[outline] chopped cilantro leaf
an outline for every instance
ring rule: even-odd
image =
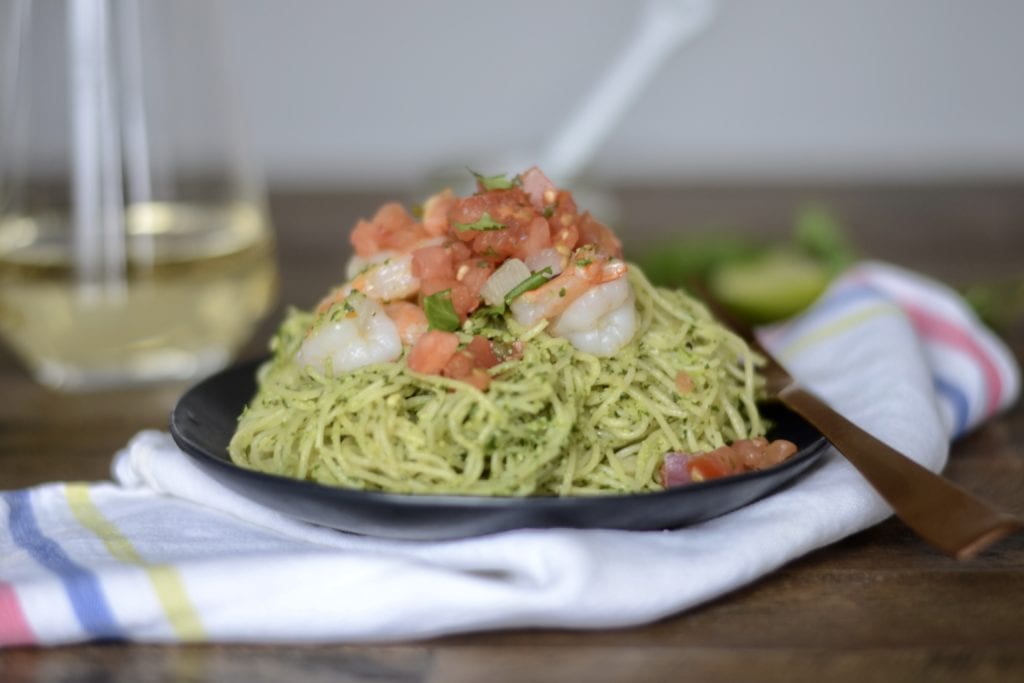
[[[429,329],[433,329],[452,332],[459,328],[459,318],[454,308],[451,298],[451,289],[447,289],[424,297],[424,312],[428,322]]]
[[[532,274],[510,290],[505,297],[505,301],[506,305],[524,293],[538,288],[552,278],[553,274],[551,267],[547,267],[539,271]]]
[[[507,308],[504,302],[498,304],[493,306],[480,307],[473,312],[473,317],[479,317],[500,316],[505,314]]]
[[[472,230],[475,231],[490,231],[503,229],[507,226],[494,220],[488,212],[484,212],[478,220],[472,223],[467,224],[453,221],[453,226],[461,232]]]
[[[521,185],[522,181],[520,176],[516,175],[511,179],[507,179],[504,173],[490,176],[485,176],[477,172],[470,169],[470,171],[476,179],[482,189],[486,191],[491,190],[500,190],[509,189]]]

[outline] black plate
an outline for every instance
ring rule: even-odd
[[[798,453],[774,468],[653,493],[578,497],[533,497],[525,498],[443,495],[414,495],[362,491],[330,486],[256,472],[234,465],[226,450],[242,408],[256,392],[255,371],[261,361],[254,361],[225,370],[195,385],[180,398],[171,415],[170,430],[175,442],[206,472],[232,490],[290,516],[335,529],[367,535],[411,539],[438,539],[474,536],[511,529],[563,527],[650,530],[675,528],[727,513],[771,493],[801,475],[817,461],[828,446],[825,439],[800,418],[780,405],[763,405],[764,414],[776,424],[771,437],[788,439],[798,445]]]

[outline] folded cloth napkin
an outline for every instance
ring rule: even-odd
[[[799,556],[881,521],[891,511],[836,452],[793,486],[725,516],[683,529],[653,532],[560,529],[512,531],[489,536],[441,542],[394,541],[342,533],[293,520],[231,492],[198,470],[164,432],[141,432],[113,461],[113,483],[56,483],[1,494],[0,515],[0,644],[56,644],[108,638],[147,641],[393,641],[466,631],[516,627],[604,628],[641,624],[684,610],[748,583]],[[764,333],[764,340],[802,381],[857,423],[934,471],[945,466],[949,441],[1010,404],[1019,392],[1019,370],[1005,347],[980,324],[951,290],[917,275],[880,263],[865,263],[847,272],[806,315]]]

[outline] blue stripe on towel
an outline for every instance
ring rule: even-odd
[[[970,404],[966,395],[961,388],[939,376],[933,376],[934,384],[941,397],[949,403],[952,409],[955,421],[952,437],[958,437],[966,431],[970,412]]]
[[[40,564],[57,575],[62,582],[75,614],[86,631],[97,639],[118,638],[122,635],[111,612],[96,576],[73,561],[59,544],[42,534],[35,517],[27,490],[1,493],[9,508],[9,525],[14,542],[29,553]]]

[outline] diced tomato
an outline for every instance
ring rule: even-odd
[[[620,258],[622,257],[622,244],[610,229],[595,219],[587,212],[582,215],[579,222],[579,245],[594,244],[600,253]]]
[[[670,452],[664,456],[660,473],[663,486],[667,487],[693,482],[698,482],[750,471],[761,470],[778,464],[797,452],[796,444],[781,439],[770,442],[761,436],[750,439],[739,440],[730,445],[726,445],[709,452],[693,455],[685,453]],[[681,471],[682,467],[686,470],[685,474]]]
[[[535,165],[520,176],[522,183],[521,187],[529,198],[531,203],[536,210],[543,211],[545,207],[545,194],[549,192],[557,189],[553,182],[538,168]]]
[[[761,467],[769,467],[780,463],[796,453],[797,449],[794,444],[786,440],[779,439],[771,442],[765,447]]]
[[[373,221],[378,227],[378,242],[383,249],[406,252],[428,236],[421,223],[417,222],[399,202],[391,202],[383,205],[375,215]]]
[[[740,462],[749,469],[756,469],[759,465],[762,459],[762,455],[764,448],[768,445],[768,441],[762,437],[758,437],[753,439],[747,439],[739,440],[733,443],[732,447]]]
[[[472,249],[465,243],[457,241],[453,241],[446,245],[452,255],[452,260],[456,267],[463,262],[471,258],[473,255]]]
[[[579,242],[579,231],[575,223],[556,229],[551,229],[551,236],[552,246],[556,247],[562,253],[569,254]]]
[[[472,242],[472,248],[475,255],[493,262],[499,263],[511,257],[516,253],[517,232],[507,229],[502,230],[479,232],[475,233]]]
[[[709,452],[697,456],[690,460],[687,466],[693,481],[701,481],[739,473],[745,471],[737,456],[730,446],[726,445]]]
[[[455,353],[449,360],[441,372],[442,375],[453,379],[461,379],[469,375],[474,366],[474,361],[471,354],[464,350]]]
[[[378,225],[383,232],[393,232],[398,231],[416,222],[414,218],[400,202],[387,202],[378,209],[373,218],[372,222]]]
[[[361,219],[357,223],[350,235],[350,242],[359,257],[364,258],[368,258],[377,253],[380,249],[377,239],[377,229],[375,225],[368,221]]]
[[[487,372],[480,368],[475,368],[462,380],[482,391],[486,391],[491,381],[491,377]]]
[[[675,381],[676,387],[681,394],[688,394],[692,392],[694,388],[693,380],[690,374],[681,370],[676,374]]]
[[[570,216],[575,220],[579,215],[578,207],[571,192],[564,190],[558,190],[555,195],[554,204],[552,205],[546,204],[545,209],[551,206],[553,212],[551,217],[557,219],[561,222],[562,216]]]
[[[446,367],[458,350],[459,341],[457,336],[453,333],[436,330],[431,330],[422,335],[410,351],[407,362],[409,368],[414,371],[426,374],[438,374]]]
[[[421,280],[420,289],[420,293],[421,297],[426,297],[448,289],[452,289],[453,285],[458,284],[453,278],[425,278]]]
[[[484,392],[489,386],[491,379],[485,368],[491,366],[482,364],[481,342],[489,349],[489,343],[485,338],[477,336],[471,342],[466,349],[455,352],[441,371],[442,376],[466,382]],[[491,358],[496,361],[491,353]],[[485,357],[484,362],[489,361]]]
[[[481,368],[488,369],[496,365],[500,362],[492,347],[491,342],[484,337],[477,335],[470,342],[467,346],[467,350],[473,358],[475,366]]]
[[[580,239],[578,224],[580,219],[576,204],[570,192],[560,190],[556,195],[555,202],[549,210],[550,214],[548,219],[550,235],[552,245],[567,254],[577,247]]]
[[[357,254],[364,259],[384,250],[407,251],[427,236],[421,224],[416,222],[401,204],[396,202],[389,202],[380,207],[371,220],[359,220],[349,239]]]
[[[494,265],[487,260],[478,258],[473,258],[459,265],[456,271],[456,279],[466,286],[475,297],[479,298],[481,289],[493,273],[495,269]]]
[[[451,250],[442,246],[432,246],[416,249],[412,255],[412,276],[422,279],[451,279],[455,277],[455,271],[452,258]]]
[[[476,194],[468,197],[457,199],[450,210],[449,215],[452,225],[450,234],[459,240],[466,242],[472,242],[478,233],[472,230],[460,230],[454,224],[471,225],[482,219],[484,213],[488,213],[488,203],[486,197],[480,194]]]
[[[531,256],[551,246],[551,237],[548,222],[541,216],[535,216],[523,231],[521,237],[516,246],[515,256],[524,261]]]
[[[479,195],[486,200],[486,210],[493,219],[505,225],[507,229],[513,230],[523,228],[528,225],[537,214],[536,210],[531,205],[529,199],[523,191],[517,188],[505,190],[495,190]]]
[[[705,456],[701,456],[691,460],[686,466],[692,481],[697,482],[714,479],[725,476],[731,473],[728,468],[719,460]]]

